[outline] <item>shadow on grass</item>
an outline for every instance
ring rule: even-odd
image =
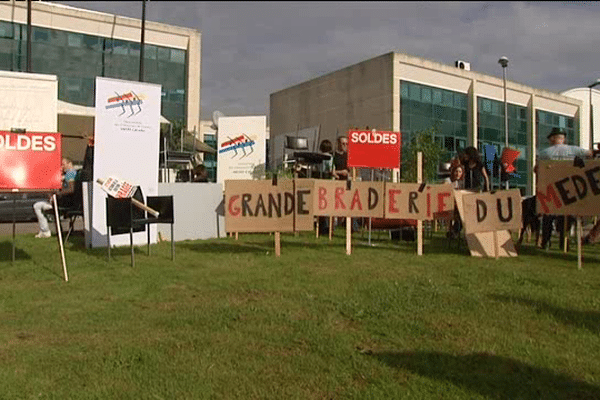
[[[558,307],[541,301],[528,298],[502,295],[489,295],[492,299],[508,303],[513,303],[527,306],[533,308],[539,313],[545,313],[551,315],[564,324],[586,329],[595,334],[600,334],[600,312],[592,311],[580,311]]]
[[[12,239],[8,241],[0,242],[0,262],[5,261],[12,261],[13,248],[13,244]],[[26,259],[28,260],[32,258],[28,253],[21,249],[16,245],[15,248],[15,261]]]
[[[484,353],[477,353],[459,356],[437,352],[383,352],[371,354],[378,360],[394,368],[409,370],[414,373],[431,379],[447,381],[453,384],[479,393],[487,398],[502,399],[555,399],[559,400],[586,399],[600,399],[600,387],[576,380],[566,375],[557,373],[545,368],[538,368],[513,359]]]

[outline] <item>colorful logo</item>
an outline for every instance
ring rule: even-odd
[[[121,108],[122,112],[117,116],[122,116],[127,112],[125,107],[129,107],[131,113],[126,117],[128,118],[141,112],[142,111],[142,107],[144,95],[137,95],[135,92],[131,91],[124,94],[120,94],[116,92],[116,96],[108,98],[107,101],[106,109]]]
[[[253,146],[256,142],[247,135],[243,134],[232,139],[233,138],[228,137],[230,140],[222,143],[219,150],[219,153],[224,153],[229,151],[233,151],[235,152],[231,158],[234,158],[238,156],[238,149],[241,149],[243,153],[240,158],[240,159],[245,157],[253,153]],[[251,152],[247,153],[246,150],[249,146]]]

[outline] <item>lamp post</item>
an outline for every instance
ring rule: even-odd
[[[588,84],[589,92],[589,122],[590,126],[589,131],[589,142],[590,150],[593,151],[594,139],[593,113],[592,102],[592,90],[594,86],[600,85],[600,78],[593,83],[589,85]]]
[[[505,148],[508,148],[509,144],[508,116],[507,95],[506,69],[509,61],[507,57],[503,56],[497,61],[502,67],[503,73],[504,95],[504,105],[505,127]],[[509,184],[508,179],[505,184],[507,189],[509,189]]]

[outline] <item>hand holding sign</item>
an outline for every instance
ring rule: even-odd
[[[116,198],[130,198],[132,203],[139,208],[144,210],[151,214],[158,219],[159,212],[147,206],[133,197],[136,190],[136,186],[122,180],[112,177],[105,179],[97,179],[97,183],[101,185],[102,190],[106,192],[110,196]]]

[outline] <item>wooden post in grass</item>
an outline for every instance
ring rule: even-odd
[[[274,236],[275,242],[275,255],[276,257],[280,257],[281,253],[281,246],[280,237],[280,233],[281,232],[277,231]]]
[[[417,222],[417,255],[421,256],[423,253],[423,222],[419,219]],[[417,183],[421,184],[423,179],[422,172],[422,152],[417,152]]]
[[[580,216],[578,216],[577,219],[577,241],[578,263],[578,269],[581,270],[582,268],[582,221]],[[567,217],[568,216],[565,216],[565,221]]]
[[[333,224],[334,218],[331,216],[329,216],[329,238],[330,242],[332,240],[333,232]]]
[[[564,217],[563,236],[563,249],[564,253],[567,253],[568,251],[568,235],[567,231],[568,223],[568,217],[566,214]]]
[[[347,255],[351,255],[351,246],[352,226],[352,218],[350,217],[346,217],[346,253]],[[352,169],[352,177],[351,181],[353,182],[356,181],[356,169],[354,166]]]
[[[52,197],[54,211],[57,229],[57,236],[59,241],[59,245],[64,276],[64,280],[68,282],[68,278],[64,248],[62,237],[62,233],[60,221],[60,217],[58,211],[58,207],[56,195],[55,193]]]

